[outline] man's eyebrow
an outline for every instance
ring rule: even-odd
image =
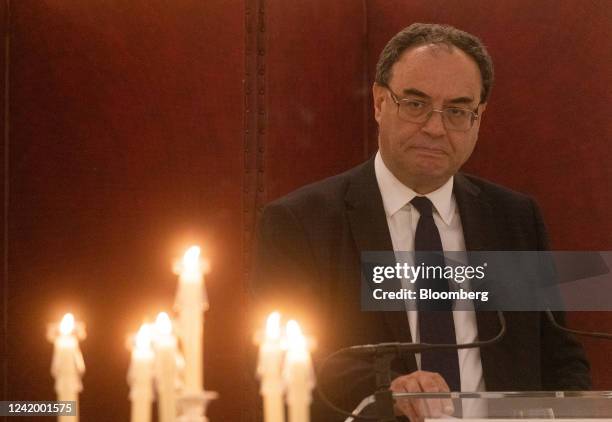
[[[448,103],[453,104],[469,104],[473,103],[474,99],[470,97],[457,97],[459,98],[455,98],[448,101]]]
[[[416,96],[426,99],[432,98],[423,92],[413,88],[403,89],[403,94],[407,96],[412,95],[412,96]]]
[[[431,99],[431,97],[425,93],[417,89],[413,88],[403,89],[403,94],[406,96],[414,96],[419,97],[425,99]],[[474,100],[472,97],[462,96],[464,97],[458,97],[450,100],[446,102],[449,104],[472,104]]]

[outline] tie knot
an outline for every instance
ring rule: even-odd
[[[411,203],[419,212],[421,216],[431,216],[433,211],[433,205],[431,201],[427,197],[421,196],[417,196],[412,199]]]

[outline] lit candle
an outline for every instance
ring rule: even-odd
[[[287,388],[287,402],[289,410],[289,422],[308,422],[310,419],[310,406],[312,398],[312,390],[315,384],[315,379],[311,359],[306,340],[297,322],[292,320],[287,323],[286,329],[287,339],[287,350],[285,358],[284,375]]]
[[[179,275],[179,284],[175,304],[178,314],[178,334],[181,342],[185,363],[184,394],[195,394],[203,391],[203,339],[204,313],[208,308],[208,302],[204,285],[204,273],[206,268],[205,263],[200,260],[200,247],[193,246],[186,251],[181,263],[178,267]]]
[[[78,395],[83,389],[81,377],[85,370],[84,360],[80,349],[78,340],[85,338],[85,332],[83,323],[75,323],[74,316],[70,313],[66,313],[59,324],[50,324],[47,331],[47,338],[54,343],[54,350],[51,368],[51,373],[55,380],[55,389],[58,401],[74,401],[76,409],[77,416],[58,416],[59,422],[78,422]]]
[[[279,312],[273,312],[268,317],[266,323],[265,336],[260,342],[257,374],[260,379],[260,392],[263,398],[264,412],[264,422],[284,422],[283,386],[284,386],[282,375],[282,359],[283,351],[281,345],[281,339],[280,316]]]
[[[166,312],[160,312],[157,317],[154,328],[155,332],[154,342],[155,352],[155,377],[158,396],[158,400],[159,418],[160,422],[174,422],[176,415],[176,394],[177,372],[177,341],[172,332],[172,322]]]
[[[151,347],[151,342],[152,338],[151,327],[149,324],[143,324],[134,338],[134,343],[132,347],[131,361],[128,373],[128,383],[130,386],[130,392],[129,396],[131,403],[131,422],[150,422],[152,413],[151,407],[153,399],[153,369],[154,353]]]

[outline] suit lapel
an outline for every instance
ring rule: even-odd
[[[376,179],[374,167],[374,157],[357,170],[350,182],[345,198],[347,213],[352,234],[360,257],[362,252],[369,251],[393,251],[392,243],[381,196]],[[407,342],[412,341],[406,312],[390,312],[384,312],[384,318],[397,341]]]
[[[490,203],[486,199],[479,188],[460,173],[455,176],[454,191],[460,214],[465,242],[466,251],[493,251],[501,249],[500,237]],[[497,376],[500,372],[489,347],[481,348],[481,358],[485,383],[488,390],[497,390],[501,380]],[[484,340],[492,338],[499,332],[500,326],[496,312],[477,312],[476,315],[479,340]]]
[[[393,249],[381,196],[375,176],[373,158],[360,168],[351,181],[345,197],[351,230],[359,252],[366,251],[392,251]]]
[[[455,177],[453,192],[454,192],[460,214],[465,242],[466,251],[484,251],[497,250],[499,245],[495,221],[492,212],[491,206],[482,195],[480,189],[463,175],[459,173]]]

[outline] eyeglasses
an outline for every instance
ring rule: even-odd
[[[433,109],[433,104],[417,99],[407,98],[399,99],[388,86],[384,87],[389,91],[391,97],[398,107],[398,116],[401,120],[412,123],[421,124],[425,124],[434,112],[442,114],[442,119],[445,129],[451,131],[459,131],[464,132],[470,130],[479,116],[477,112],[477,108],[473,111],[465,108],[457,107],[447,107],[441,110]]]

